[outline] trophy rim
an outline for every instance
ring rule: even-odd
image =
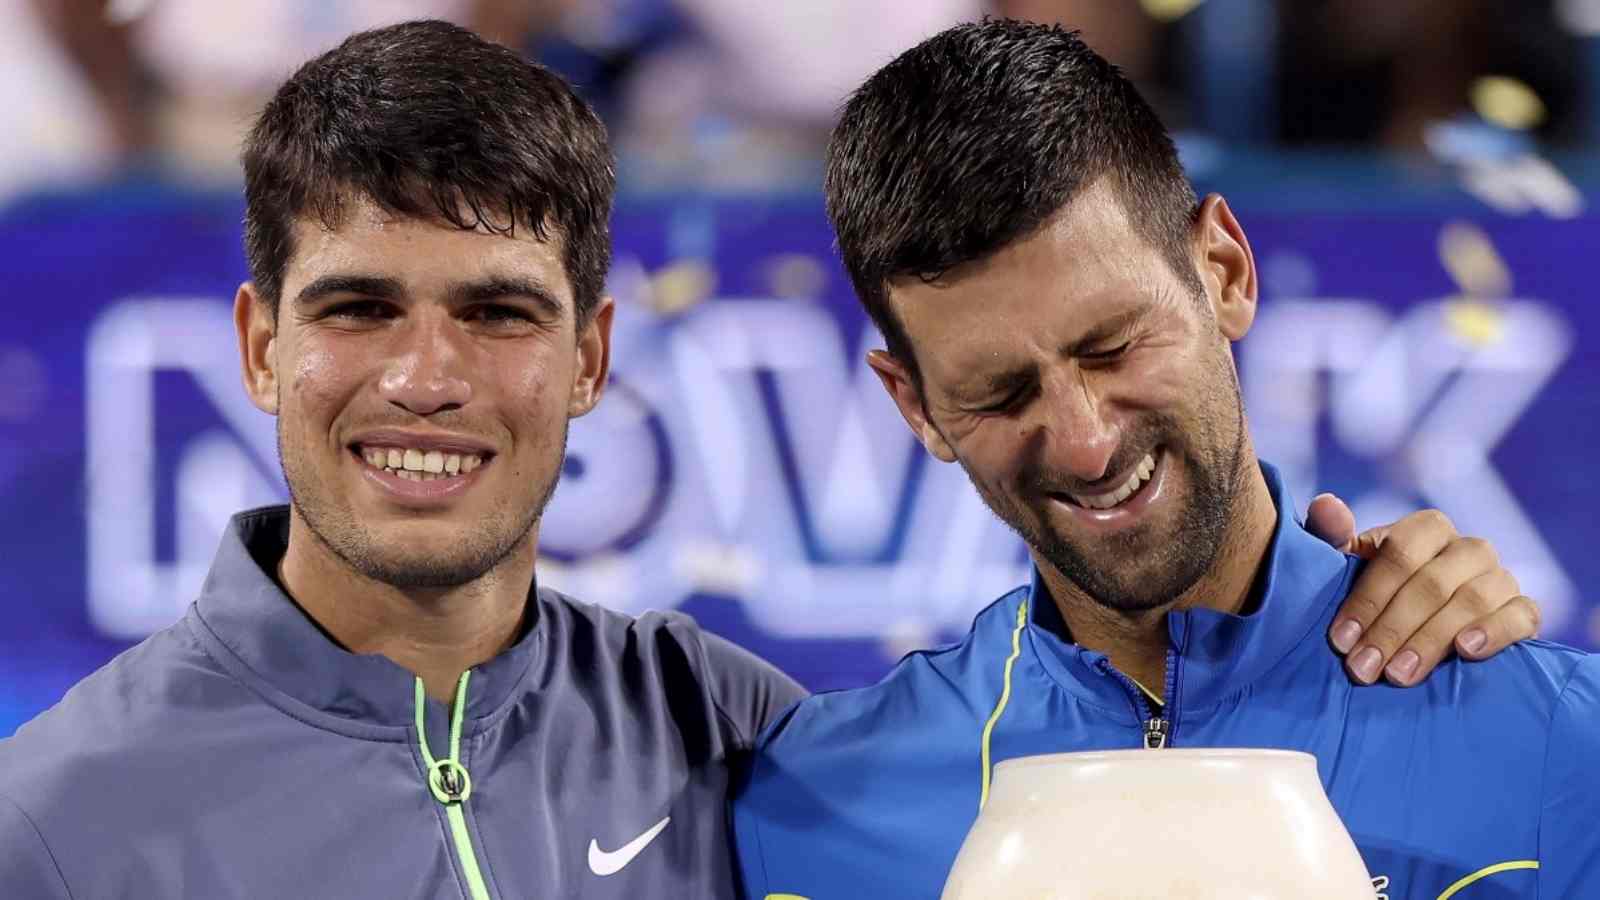
[[[1266,748],[1191,748],[1133,749],[1085,751],[1039,754],[1017,757],[995,763],[995,773],[1007,769],[1021,769],[1069,762],[1077,764],[1106,763],[1159,764],[1163,760],[1179,759],[1194,762],[1252,760],[1258,761],[1309,762],[1314,768],[1317,760],[1312,754],[1301,751]]]

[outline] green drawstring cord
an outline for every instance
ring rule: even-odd
[[[437,761],[431,753],[427,740],[424,717],[425,691],[421,678],[415,678],[415,700],[416,724],[421,752],[427,769],[428,785],[435,798],[443,805],[465,801],[471,792],[471,780],[466,768],[459,763],[460,738],[470,670],[463,672],[459,680],[452,712],[449,736],[449,757]]]
[[[468,669],[459,679],[451,716],[448,758],[435,760],[428,746],[424,713],[426,696],[421,678],[415,678],[415,703],[416,725],[420,748],[427,770],[427,783],[432,794],[445,808],[452,836],[472,900],[491,900],[472,845],[462,807],[472,791],[471,779],[465,767],[459,762],[460,740],[470,673]]]

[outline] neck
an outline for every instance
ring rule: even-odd
[[[1164,699],[1166,659],[1170,644],[1165,620],[1171,610],[1203,607],[1238,615],[1244,608],[1271,541],[1278,514],[1267,485],[1252,454],[1246,454],[1242,492],[1236,497],[1232,518],[1216,560],[1190,588],[1164,605],[1136,613],[1125,613],[1105,607],[1035,553],[1035,563],[1074,640],[1080,646],[1106,654],[1115,667]]]
[[[353,653],[382,655],[421,679],[428,697],[449,704],[462,673],[493,658],[514,643],[520,631],[533,579],[537,528],[531,531],[525,543],[492,570],[467,584],[445,588],[401,588],[371,579],[350,567],[311,531],[296,509],[292,509],[288,548],[278,568],[281,585],[302,610],[341,646]]]

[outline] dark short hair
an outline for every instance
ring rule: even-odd
[[[266,104],[245,141],[243,152],[246,204],[245,245],[252,278],[275,313],[286,267],[294,252],[292,225],[297,217],[311,216],[336,229],[350,200],[365,198],[391,212],[511,235],[520,225],[544,240],[559,235],[580,323],[602,297],[610,256],[609,221],[615,186],[613,161],[604,126],[591,108],[557,75],[456,25],[440,21],[416,21],[358,33],[300,67]]]
[[[1198,204],[1171,139],[1158,117],[1119,70],[1086,46],[1075,31],[1000,18],[953,27],[908,50],[871,76],[848,100],[827,146],[825,197],[842,258],[859,298],[886,339],[888,350],[921,378],[910,341],[888,302],[888,282],[907,275],[932,280],[960,264],[978,261],[1032,234],[1090,183],[1110,174],[1136,231],[1163,254],[1181,279],[1198,290],[1189,237]]]

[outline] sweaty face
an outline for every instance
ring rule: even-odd
[[[891,301],[905,326],[923,372],[924,441],[936,455],[959,461],[988,506],[1027,541],[1042,564],[1052,566],[1098,603],[1126,613],[1153,609],[1176,600],[1212,566],[1226,537],[1247,453],[1241,398],[1227,338],[1218,329],[1211,290],[1181,280],[1158,252],[1134,232],[1110,187],[1098,184],[1086,190],[1038,233],[930,285],[911,278],[891,286]]]
[[[278,439],[283,469],[297,511],[322,546],[367,577],[399,587],[449,587],[477,579],[521,547],[531,552],[536,524],[559,476],[570,414],[580,361],[571,285],[562,266],[560,240],[542,241],[520,229],[513,238],[392,215],[366,203],[352,203],[337,231],[302,219],[296,226],[295,253],[285,273],[275,333],[265,355],[274,373]]]

